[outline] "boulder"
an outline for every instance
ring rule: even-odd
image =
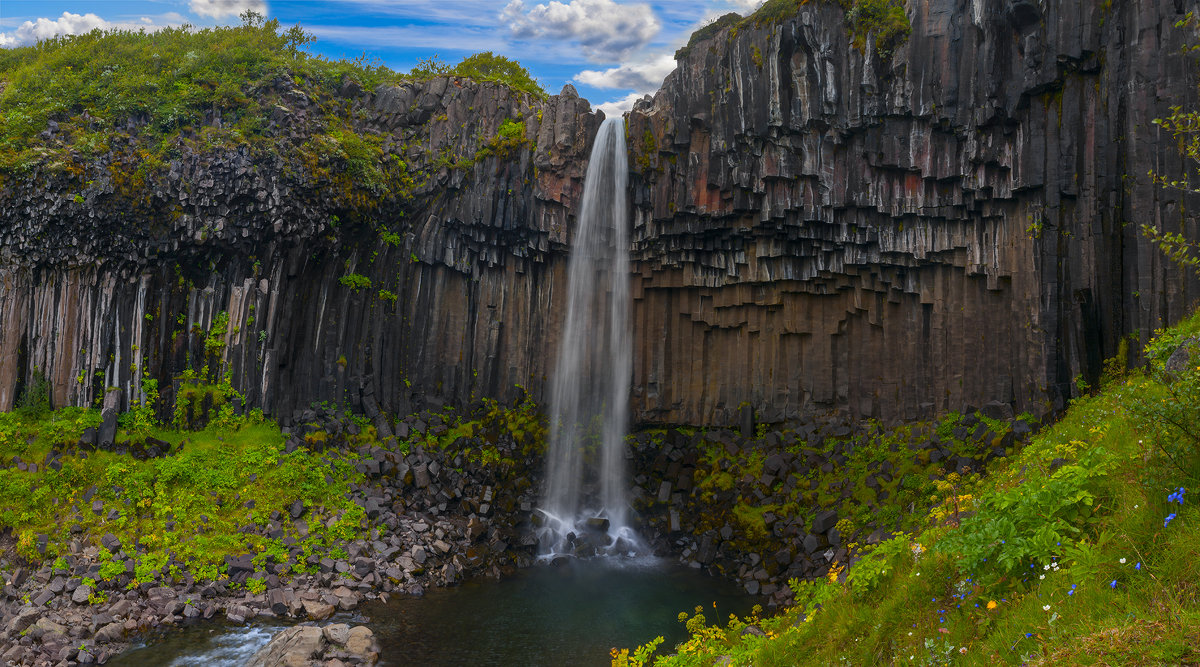
[[[321,655],[327,644],[325,634],[321,628],[313,626],[296,626],[282,630],[278,633],[246,663],[246,667],[308,667],[313,659]]]

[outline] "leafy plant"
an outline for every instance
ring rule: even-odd
[[[354,273],[350,273],[339,278],[339,283],[347,287],[356,292],[362,289],[367,289],[371,287],[371,281],[368,277]]]

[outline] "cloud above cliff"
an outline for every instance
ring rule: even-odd
[[[619,116],[632,109],[633,104],[643,97],[646,93],[635,92],[627,95],[625,97],[596,105],[596,108],[603,112],[606,117],[614,117]]]
[[[660,32],[661,24],[653,9],[647,4],[620,5],[612,0],[572,0],[566,3],[555,1],[528,7],[523,0],[511,0],[501,13],[501,18],[507,25],[513,38],[520,40],[569,40],[577,43],[585,57],[594,62],[609,62],[620,61],[652,40]]]
[[[657,89],[662,83],[667,74],[675,68],[675,60],[670,53],[661,53],[647,60],[628,63],[601,71],[585,70],[572,77],[574,81],[599,88],[609,88],[632,89],[646,92]]]
[[[740,13],[744,15],[754,11],[763,4],[765,0],[726,0],[726,3],[731,7],[732,11]]]
[[[186,22],[184,17],[175,12],[153,16],[142,16],[137,18],[127,17],[117,20],[107,20],[93,13],[79,14],[64,11],[61,16],[53,19],[42,17],[32,20],[25,20],[10,31],[0,33],[0,47],[10,48],[32,45],[39,40],[68,35],[85,34],[95,29],[112,30],[117,29],[155,31],[166,27],[177,26]]]
[[[261,15],[267,16],[268,9],[264,0],[190,0],[189,9],[198,15],[216,19],[239,16],[248,10],[253,11]]]
[[[0,47],[13,47],[30,45],[40,40],[64,35],[83,34],[97,28],[107,29],[115,26],[93,13],[81,15],[64,11],[58,19],[39,18],[35,21],[26,21],[10,32],[0,32]]]

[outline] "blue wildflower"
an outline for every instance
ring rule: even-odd
[[[1111,588],[1115,589],[1117,586],[1117,580],[1113,579],[1110,584],[1110,588]]]
[[[1171,513],[1165,518],[1164,523],[1164,528],[1167,527],[1170,522],[1176,517],[1176,513]]]
[[[1135,566],[1135,570],[1140,571],[1141,567],[1141,563],[1139,561]]]

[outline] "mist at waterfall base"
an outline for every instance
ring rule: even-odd
[[[632,360],[629,307],[630,295],[626,193],[628,166],[623,118],[603,120],[595,139],[586,174],[577,230],[570,250],[567,305],[551,387],[545,498],[538,515],[544,523],[540,539],[543,556],[633,555],[644,550],[628,521],[629,500],[625,456]]]

